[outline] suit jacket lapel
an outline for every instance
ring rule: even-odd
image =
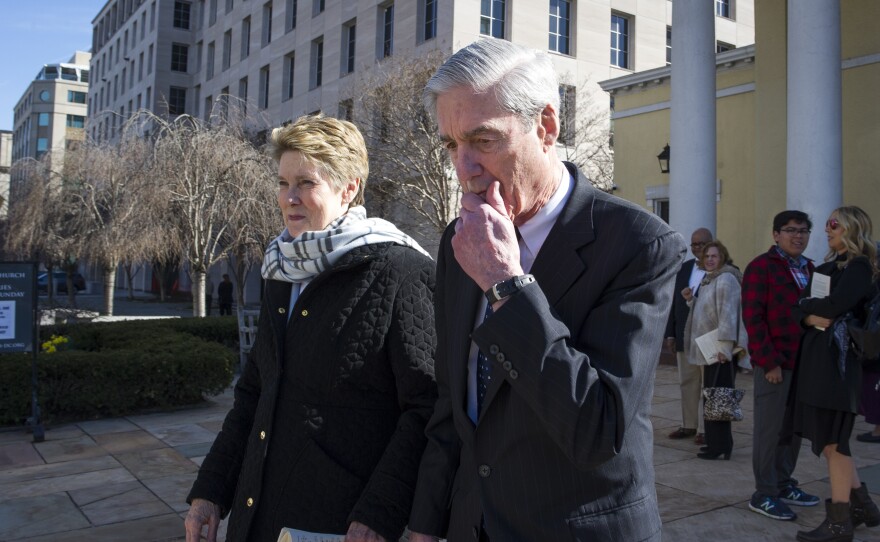
[[[471,342],[471,335],[476,316],[475,312],[480,300],[482,293],[477,285],[461,268],[457,263],[449,266],[448,272],[445,304],[448,311],[447,321],[449,338],[448,342],[449,348],[447,355],[449,367],[450,391],[453,408],[461,410],[464,414],[463,418],[470,421],[466,411],[468,382],[468,365]],[[454,259],[452,248],[448,247],[450,257]]]

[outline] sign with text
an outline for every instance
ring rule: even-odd
[[[31,352],[34,347],[34,313],[36,296],[35,287],[35,266],[31,263],[0,263],[0,353],[19,352]]]

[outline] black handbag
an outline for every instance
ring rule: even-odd
[[[719,371],[716,372],[712,387],[707,387],[702,390],[704,401],[704,420],[709,421],[742,421],[744,417],[740,404],[746,390],[728,387],[716,387]],[[733,376],[735,369],[732,361],[728,362]]]
[[[863,362],[876,362],[880,356],[880,292],[875,287],[875,292],[869,300],[864,304],[864,321],[851,314],[846,318],[847,329],[853,345],[856,356]]]

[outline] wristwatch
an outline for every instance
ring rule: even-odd
[[[535,282],[534,276],[530,274],[518,276],[495,283],[491,288],[484,292],[490,306],[499,301],[517,292],[529,284]]]

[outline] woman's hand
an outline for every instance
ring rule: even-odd
[[[203,526],[208,525],[207,534],[205,538],[207,542],[216,542],[218,529],[221,519],[221,511],[218,505],[203,499],[193,499],[191,506],[185,520],[186,542],[199,542]]]
[[[385,539],[367,526],[361,523],[354,521],[350,525],[345,538],[345,542],[385,542]]]
[[[833,324],[833,320],[815,315],[810,314],[805,317],[804,321],[808,326],[812,326],[825,329],[829,328]]]
[[[718,362],[721,363],[726,363],[730,361],[727,357],[723,352],[718,352],[716,356]]]
[[[686,301],[691,301],[693,298],[692,290],[690,287],[686,287],[681,291],[681,295],[683,296]]]

